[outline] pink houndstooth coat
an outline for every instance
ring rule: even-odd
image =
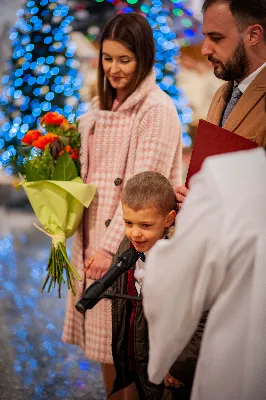
[[[85,182],[88,172],[88,139],[90,130],[94,128],[94,141],[92,181],[97,185],[97,193],[89,208],[89,251],[92,256],[99,248],[115,254],[124,235],[124,228],[120,198],[124,183],[136,173],[147,170],[153,170],[162,173],[175,185],[179,185],[181,181],[181,127],[175,107],[171,99],[158,86],[155,82],[155,76],[154,72],[143,81],[139,87],[121,106],[116,112],[99,110],[98,103],[94,102],[90,110],[80,118],[79,128],[81,135],[81,176]],[[78,345],[82,348],[89,359],[104,363],[112,363],[111,338],[112,331],[111,310],[111,302],[107,300],[102,300],[91,310],[82,315],[75,310],[74,305],[80,298],[84,290],[92,281],[86,280],[84,272],[83,253],[83,223],[75,234],[72,255],[72,261],[78,272],[82,278],[82,282],[76,282],[77,294],[75,298],[69,290],[63,336],[63,341]]]

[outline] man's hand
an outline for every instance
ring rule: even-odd
[[[185,199],[189,192],[189,188],[188,190],[185,186],[179,186],[175,188],[175,190],[176,198],[179,204],[179,208],[181,208]]]
[[[166,387],[169,387],[170,386],[178,389],[179,388],[185,384],[182,383],[178,380],[172,376],[168,373],[165,377],[164,379],[164,383]]]
[[[91,258],[87,263],[87,265],[85,265],[86,277],[88,279],[96,280],[102,277],[107,271],[110,267],[112,262],[112,257],[105,256],[104,254],[99,251],[97,251],[94,257]]]

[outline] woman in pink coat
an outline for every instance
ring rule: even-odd
[[[78,345],[83,348],[87,357],[101,363],[107,392],[111,390],[114,374],[111,346],[111,301],[103,300],[84,315],[77,312],[74,307],[84,290],[96,279],[102,276],[110,266],[112,258],[124,236],[124,226],[120,202],[121,192],[126,181],[135,174],[147,170],[157,171],[164,174],[175,187],[181,183],[181,127],[175,107],[170,97],[162,91],[155,82],[155,73],[153,69],[155,54],[155,47],[151,28],[146,18],[138,14],[119,14],[107,24],[102,36],[100,48],[98,74],[98,96],[93,102],[89,111],[80,118],[79,126],[81,137],[81,177],[86,182],[94,182],[97,187],[97,193],[88,210],[84,215],[83,222],[75,234],[72,257],[73,263],[83,280],[76,283],[77,296],[75,298],[69,290],[63,337],[64,342]]]

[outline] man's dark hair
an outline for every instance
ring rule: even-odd
[[[261,25],[264,31],[264,39],[266,42],[266,0],[205,0],[202,7],[202,11],[203,13],[211,6],[215,4],[228,4],[230,10],[237,23],[240,33],[249,26],[255,24]]]

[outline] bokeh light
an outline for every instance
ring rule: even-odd
[[[82,79],[76,66],[74,58],[75,52],[75,47],[71,42],[66,30],[73,20],[73,16],[69,15],[69,7],[57,0],[43,0],[37,1],[27,1],[24,8],[17,11],[17,20],[9,35],[10,42],[13,49],[12,57],[6,64],[6,73],[2,78],[3,89],[0,95],[0,169],[3,168],[6,175],[13,171],[9,164],[16,147],[27,131],[34,128],[38,125],[40,116],[49,110],[58,111],[73,121],[73,114],[77,117],[87,110],[87,105],[81,102],[79,91],[82,86]],[[73,105],[71,109],[67,103],[70,98]],[[66,76],[72,79],[64,80]]]
[[[0,95],[0,164],[7,174],[11,153],[6,149],[10,145],[17,146],[25,133],[23,126],[26,117],[28,129],[33,129],[38,125],[40,116],[50,110],[58,110],[71,121],[86,111],[88,106],[81,102],[80,91],[82,84],[82,79],[78,70],[78,64],[74,58],[75,52],[75,46],[71,43],[68,31],[73,20],[66,2],[56,0],[31,1],[25,2],[25,9],[21,8],[17,13],[18,18],[10,33],[9,37],[13,52],[12,57],[6,64],[6,72],[2,78],[2,91]],[[146,16],[153,30],[156,44],[156,61],[155,66],[157,83],[172,99],[177,109],[182,126],[183,143],[185,147],[190,145],[188,133],[188,125],[192,119],[192,111],[189,107],[184,93],[178,89],[178,75],[179,71],[178,58],[180,51],[180,47],[189,46],[196,35],[192,12],[187,6],[188,0],[165,2],[158,0],[149,0],[144,2],[140,0],[106,0],[114,6],[118,13],[123,13],[137,11]],[[94,0],[101,7],[105,0]],[[92,37],[96,37],[95,33],[91,32]],[[175,25],[179,26],[178,33]]]

